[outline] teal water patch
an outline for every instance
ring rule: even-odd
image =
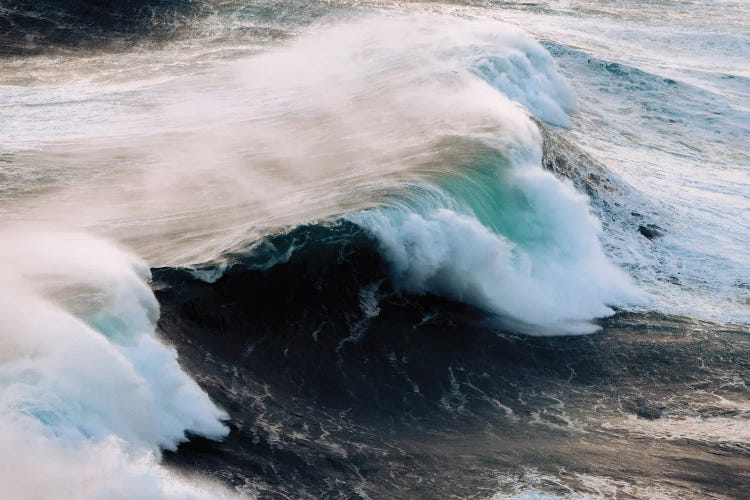
[[[375,210],[394,222],[402,220],[409,214],[428,215],[436,210],[443,209],[474,218],[491,232],[508,240],[522,249],[544,248],[553,246],[556,232],[551,217],[539,209],[516,180],[516,173],[511,159],[499,151],[482,144],[474,144],[471,153],[462,155],[460,162],[445,169],[430,182],[413,183],[400,192],[391,195],[383,206]],[[353,222],[362,217],[354,216]]]

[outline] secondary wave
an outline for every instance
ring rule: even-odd
[[[86,235],[15,230],[2,232],[3,242],[15,237],[17,243],[0,249],[0,274],[5,292],[0,299],[0,315],[3,319],[0,356],[0,434],[6,446],[0,457],[3,473],[0,483],[3,493],[14,498],[214,498],[225,494],[221,488],[200,485],[198,481],[182,481],[159,466],[160,449],[173,449],[187,439],[186,432],[221,440],[229,431],[221,421],[226,416],[178,365],[175,352],[153,336],[159,307],[147,283],[149,272],[138,259],[106,242]]]

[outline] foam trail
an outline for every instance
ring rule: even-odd
[[[137,258],[97,238],[80,234],[30,232],[16,228],[3,230],[0,238],[7,243],[0,251],[0,274],[6,294],[0,296],[0,315],[3,319],[0,355],[0,436],[7,445],[0,457],[3,472],[0,489],[14,498],[35,498],[52,496],[98,498],[210,498],[211,488],[191,487],[159,466],[160,449],[173,449],[186,439],[186,431],[219,440],[229,432],[221,420],[227,417],[177,364],[176,352],[158,341],[153,334],[159,306],[148,285],[148,269]]]

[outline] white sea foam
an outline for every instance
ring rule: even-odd
[[[502,215],[521,225],[525,236],[533,238],[515,241],[513,231],[491,230],[471,214],[471,206],[461,211],[461,200],[451,204],[458,208],[425,208],[421,213],[389,209],[369,211],[349,218],[369,229],[378,239],[385,257],[390,263],[396,283],[406,290],[419,293],[431,292],[475,305],[486,310],[537,328],[530,329],[529,333],[541,334],[590,333],[599,329],[589,320],[613,314],[611,306],[645,301],[645,297],[632,283],[625,273],[610,263],[602,250],[598,237],[601,230],[598,220],[590,214],[587,200],[572,188],[541,169],[537,163],[514,165],[510,174],[502,177],[504,190],[517,189],[524,195],[524,209]]]
[[[159,306],[148,285],[148,269],[134,256],[97,238],[79,234],[36,232],[10,227],[0,233],[0,279],[5,293],[0,296],[0,437],[6,445],[0,456],[0,491],[13,498],[199,498],[222,494],[220,488],[192,486],[159,467],[160,449],[172,449],[185,440],[186,431],[219,440],[229,432],[221,420],[226,416],[178,365],[175,351],[155,338],[154,331]]]
[[[750,19],[745,2],[732,1],[683,3],[676,9],[643,2],[610,2],[605,9],[597,1],[547,2],[540,8],[506,10],[501,15],[549,43],[561,70],[579,95],[579,113],[575,115],[568,139],[606,167],[606,171],[620,177],[626,187],[640,195],[614,200],[605,192],[605,203],[620,213],[608,221],[610,229],[623,225],[629,234],[608,230],[605,236],[617,263],[630,269],[639,284],[653,296],[652,308],[715,322],[750,323],[748,288],[750,281],[750,112]],[[633,210],[646,216],[640,223],[654,222],[666,229],[664,237],[649,242],[634,232]]]

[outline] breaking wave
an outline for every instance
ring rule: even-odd
[[[125,250],[83,233],[51,230],[39,221],[55,220],[78,231],[96,228],[164,268],[155,271],[157,293],[198,294],[200,305],[213,295],[252,293],[260,313],[279,329],[286,323],[286,305],[341,326],[336,332],[337,350],[357,341],[379,310],[381,298],[416,303],[417,316],[431,304],[466,307],[473,317],[534,335],[586,334],[598,329],[594,320],[644,298],[625,273],[609,262],[600,243],[601,225],[571,183],[542,168],[543,138],[534,119],[565,128],[575,107],[574,95],[544,48],[519,30],[502,23],[419,15],[398,18],[381,15],[314,29],[280,47],[184,78],[179,85],[161,75],[145,82],[106,82],[42,116],[33,109],[72,90],[41,85],[38,96],[18,86],[3,90],[23,105],[12,110],[12,143],[34,149],[7,172],[11,192],[2,213],[22,222],[3,224],[0,273],[6,293],[0,300],[3,334],[0,355],[0,433],[14,454],[0,454],[4,471],[2,490],[24,496],[48,496],[64,479],[73,485],[71,497],[214,497],[228,492],[174,476],[159,463],[161,450],[173,450],[191,434],[218,441],[228,434],[224,414],[180,367],[174,350],[154,336],[159,312],[145,264]],[[193,306],[166,319],[173,322],[197,314],[200,325],[242,324],[243,312],[212,311]],[[149,105],[123,112],[117,98],[143,90]],[[50,481],[35,483],[37,471],[14,458],[19,454],[47,470]],[[23,160],[44,171],[44,183],[33,184]],[[75,62],[71,71],[98,65],[97,58]],[[69,110],[83,104],[85,115],[68,121]],[[25,218],[40,223],[39,229],[28,229]],[[61,144],[45,144],[52,131]]]
[[[153,333],[160,308],[148,285],[149,271],[137,258],[101,240],[80,234],[35,233],[17,229],[13,232],[4,231],[2,238],[20,241],[0,249],[2,285],[7,292],[0,299],[3,320],[0,365],[0,434],[7,447],[0,457],[4,472],[0,486],[5,495],[15,498],[59,497],[160,498],[209,498],[210,488],[193,487],[159,467],[160,449],[173,449],[187,438],[187,432],[219,440],[229,432],[221,420],[226,416],[179,366],[175,350],[159,341]]]

